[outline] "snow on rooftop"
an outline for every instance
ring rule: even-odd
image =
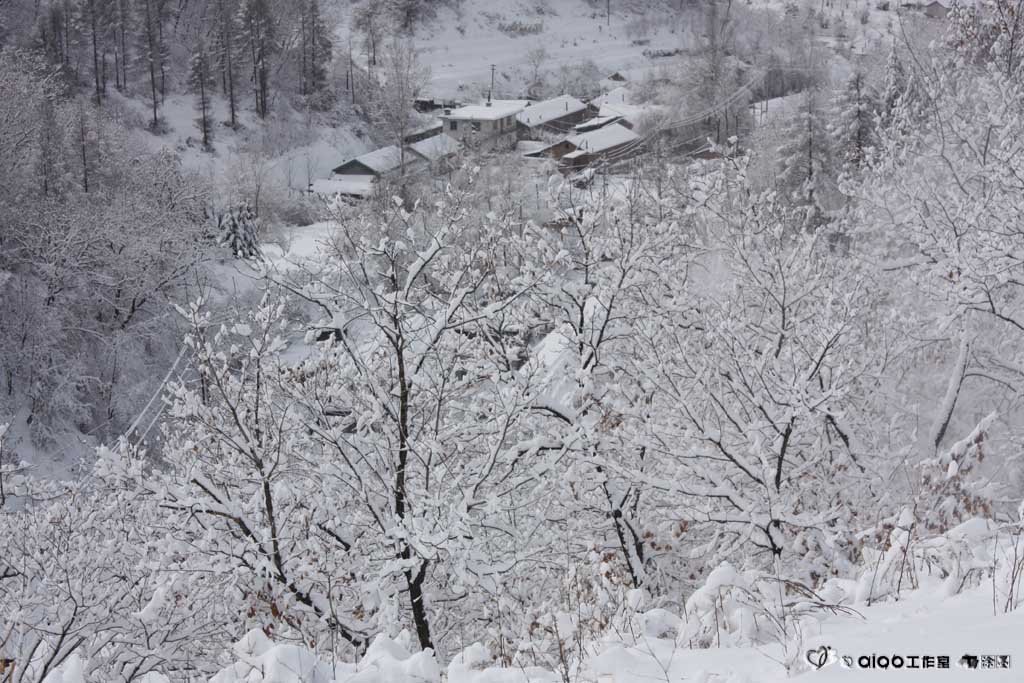
[[[411,149],[428,160],[434,162],[459,152],[461,148],[461,143],[454,138],[446,134],[441,134],[417,142],[410,145]]]
[[[485,104],[479,105],[468,105],[452,110],[450,114],[446,114],[443,118],[465,120],[494,120],[517,114],[524,109],[524,105],[519,101],[494,101],[489,106]]]
[[[401,165],[401,150],[396,146],[390,145],[356,157],[353,161],[356,161],[366,166],[378,174],[385,174],[400,167]]]
[[[564,95],[530,105],[517,115],[517,121],[522,124],[528,126],[542,125],[558,118],[585,110],[587,105],[581,101],[569,95]]]
[[[569,137],[568,141],[580,151],[587,153],[598,153],[620,145],[639,140],[639,136],[621,124],[615,123],[592,131]],[[566,158],[575,158],[567,154]],[[580,156],[578,152],[573,154]]]
[[[595,130],[616,121],[621,120],[622,116],[618,115],[609,116],[596,117],[575,125],[574,130],[581,132]]]

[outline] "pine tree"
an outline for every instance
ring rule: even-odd
[[[190,62],[189,85],[192,91],[197,97],[195,105],[198,116],[196,123],[202,135],[202,142],[204,149],[209,149],[213,135],[211,124],[211,93],[216,83],[205,39],[200,37],[194,46]]]
[[[214,35],[214,43],[213,52],[220,76],[222,90],[228,101],[229,113],[229,124],[233,129],[237,127],[237,113],[235,84],[237,75],[236,58],[236,39],[237,27],[235,19],[237,13],[234,0],[216,0],[216,31]]]
[[[832,146],[838,161],[848,173],[860,170],[865,165],[868,148],[875,144],[875,122],[878,109],[877,102],[861,71],[854,71],[843,88],[836,92],[829,130],[832,141]]]
[[[162,69],[163,47],[161,42],[160,17],[158,4],[159,0],[140,0],[137,8],[139,16],[138,28],[139,58],[144,61],[147,71],[152,112],[152,126],[155,130],[159,125],[158,109],[161,99],[159,92],[160,87],[160,76]]]
[[[114,53],[115,81],[116,87],[123,92],[128,89],[128,72],[129,46],[128,35],[134,30],[132,8],[129,0],[114,0],[113,25]]]
[[[777,176],[777,184],[782,191],[797,200],[811,204],[815,203],[815,191],[821,186],[822,174],[828,159],[828,136],[819,100],[819,94],[813,87],[805,90],[800,112],[791,118],[783,133],[783,138],[787,141],[777,149],[780,167]]]
[[[248,47],[251,67],[251,75],[257,114],[264,119],[269,111],[269,88],[270,58],[274,43],[274,23],[267,0],[243,0],[240,12],[240,24]]]
[[[308,0],[304,3],[300,23],[300,65],[301,69],[300,94],[307,96],[315,95],[325,88],[327,80],[327,68],[332,58],[333,44],[329,31],[320,12],[319,0]]]
[[[110,8],[108,0],[85,0],[78,9],[78,24],[88,32],[90,42],[91,58],[93,69],[94,95],[97,103],[101,105],[106,94],[106,47],[110,32]]]
[[[882,117],[885,123],[891,121],[899,101],[906,87],[906,77],[894,43],[887,58],[884,87],[881,99]]]

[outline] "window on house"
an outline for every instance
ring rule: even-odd
[[[479,132],[481,128],[480,123],[479,121],[472,121],[471,124],[472,130],[475,132]]]
[[[456,131],[457,129],[457,122],[458,121],[453,120],[449,121],[449,130],[452,131]]]

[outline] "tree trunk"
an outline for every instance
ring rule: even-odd
[[[88,7],[90,18],[94,70],[95,92],[96,100],[97,104],[102,105],[103,95],[101,83],[101,77],[98,40],[97,31],[97,21],[95,3],[96,0],[89,0]]]

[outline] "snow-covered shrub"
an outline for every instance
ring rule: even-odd
[[[257,258],[260,252],[259,241],[259,220],[251,206],[246,202],[222,211],[214,211],[209,213],[209,222],[208,231],[212,240],[216,245],[227,248],[235,258]]]
[[[693,593],[687,601],[682,627],[676,639],[679,644],[691,648],[734,647],[777,643],[782,646],[785,666],[791,671],[802,666],[805,638],[814,631],[818,622],[828,614],[855,614],[844,604],[846,596],[842,590],[830,585],[820,592],[813,591],[802,584],[757,571],[739,572],[726,561],[710,573],[705,584]]]

